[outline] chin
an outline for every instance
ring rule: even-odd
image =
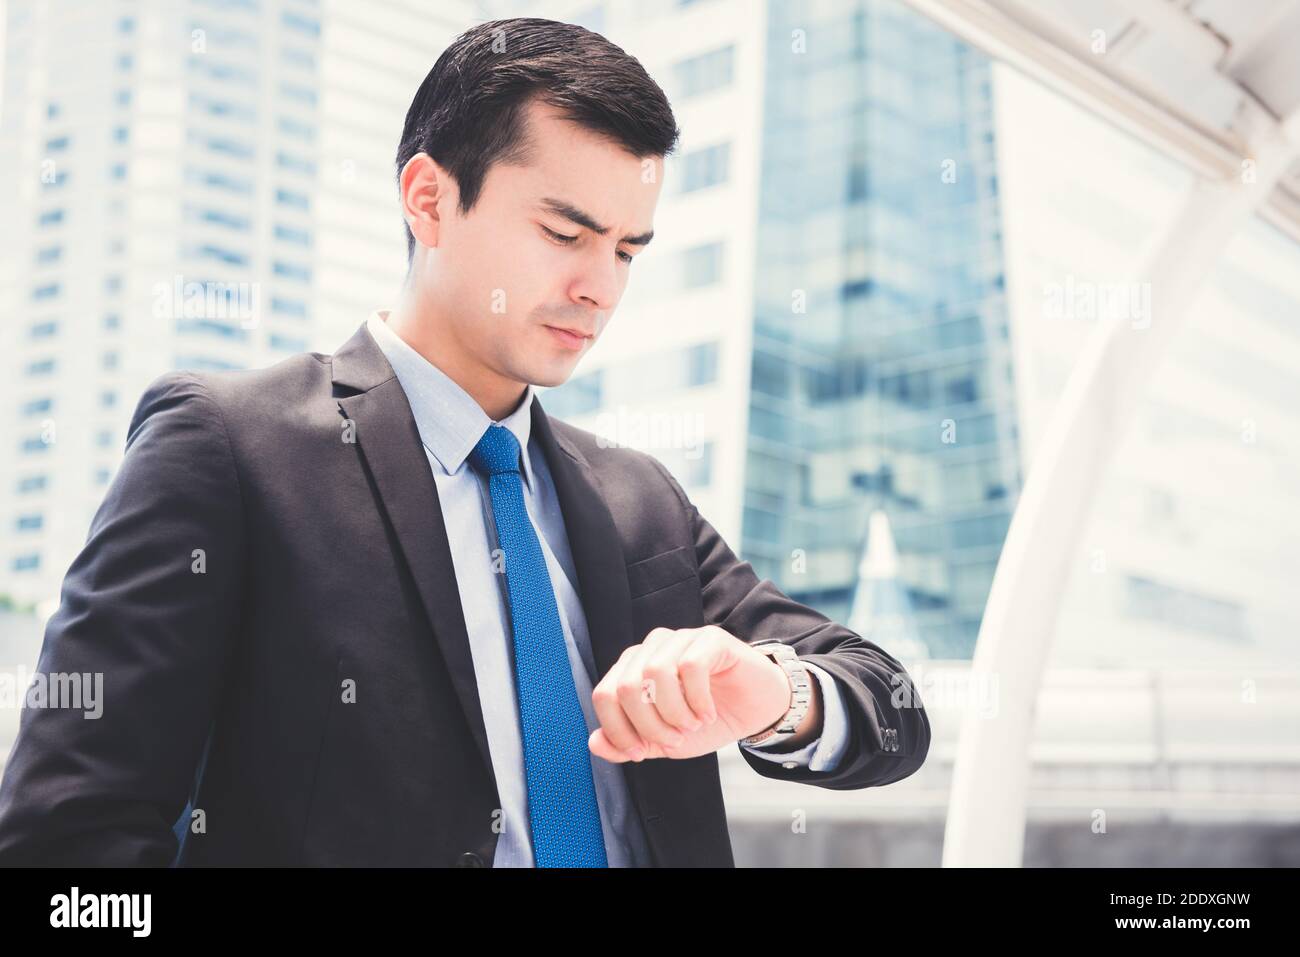
[[[532,370],[533,374],[529,377],[528,381],[537,386],[552,387],[562,385],[571,377],[576,366],[576,361],[568,361],[559,360],[546,366]]]

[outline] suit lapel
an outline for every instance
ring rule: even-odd
[[[589,462],[573,444],[555,432],[538,398],[533,396],[531,433],[540,444],[553,480],[578,578],[580,597],[587,621],[593,656],[597,669],[596,682],[606,674],[628,645],[635,643],[630,612],[630,594],[620,539],[597,478]]]
[[[384,509],[392,525],[434,631],[471,732],[495,786],[495,779],[469,641],[444,521],[433,475],[406,395],[387,360],[363,323],[332,359],[335,394],[342,413],[355,424],[355,438],[376,485]],[[359,394],[338,397],[339,387],[361,390]]]

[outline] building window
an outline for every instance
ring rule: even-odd
[[[286,83],[282,83],[280,87],[280,91],[283,96],[288,99],[296,100],[310,106],[314,107],[317,102],[316,92],[308,88]]]
[[[229,156],[239,159],[245,159],[252,158],[255,154],[255,149],[249,144],[233,139],[218,137],[209,137],[205,138],[192,135],[191,139],[201,142],[207,150],[218,155]]]
[[[306,246],[311,246],[311,233],[307,230],[294,228],[280,224],[276,224],[274,228],[274,234],[275,238],[288,242]]]
[[[207,356],[194,356],[178,355],[173,364],[174,368],[180,370],[232,370],[242,368],[236,363]]]
[[[250,124],[256,120],[256,109],[251,106],[226,100],[217,100],[197,94],[191,94],[189,101],[190,105],[197,110],[201,110],[211,116],[233,118]]]
[[[40,563],[40,558],[39,554],[29,554],[15,557],[12,564],[12,570],[16,572],[23,571],[33,571],[39,569]]]
[[[30,400],[23,404],[21,413],[25,416],[30,416],[42,413],[47,413],[51,411],[53,407],[53,399],[48,397],[38,399]]]
[[[677,88],[682,97],[693,97],[726,87],[732,82],[734,73],[734,46],[727,47],[709,52],[681,61],[675,65],[674,74]]]
[[[25,476],[19,479],[16,487],[19,494],[28,494],[46,489],[48,484],[48,477],[44,474]]]
[[[697,386],[713,383],[717,377],[718,342],[713,341],[694,345],[688,350],[687,359],[687,386]]]
[[[238,216],[223,209],[197,209],[191,207],[186,209],[186,217],[199,222],[210,222],[215,226],[224,226],[228,229],[237,229],[246,233],[251,227],[251,222],[247,216]]]
[[[216,172],[187,169],[186,174],[187,180],[209,187],[242,194],[251,194],[253,190],[252,181],[246,178],[232,176]]]
[[[188,334],[208,334],[235,341],[247,341],[249,331],[233,324],[209,318],[180,319],[175,326],[178,332]]]
[[[691,289],[707,286],[719,281],[721,277],[723,243],[711,243],[687,249],[683,253],[683,273],[682,280],[684,288]]]
[[[729,143],[722,143],[689,153],[683,159],[683,168],[680,191],[686,193],[721,184],[727,181],[729,162]]]
[[[282,12],[281,22],[286,28],[301,32],[317,38],[320,34],[320,25],[318,20],[290,11]]]
[[[281,47],[281,62],[303,67],[309,70],[315,70],[316,64],[316,57],[309,51],[289,46]]]
[[[309,198],[304,194],[282,189],[277,189],[276,194],[276,202],[280,204],[285,205],[304,210],[309,210],[310,206]]]
[[[281,132],[308,140],[315,140],[315,128],[310,124],[287,117],[280,116],[278,120],[278,127]]]
[[[310,175],[316,175],[316,164],[310,160],[280,151],[276,155],[277,166]]]
[[[292,353],[307,352],[307,341],[299,337],[290,337],[282,335],[278,333],[272,333],[269,340],[269,344],[272,349],[287,351]]]
[[[288,263],[276,260],[273,264],[273,272],[278,275],[309,282],[311,279],[311,269],[303,265]]]
[[[240,266],[246,266],[248,262],[248,257],[241,253],[219,247],[212,244],[205,244],[190,249],[188,254],[199,259],[208,259],[217,261],[227,265]]]
[[[271,302],[271,312],[286,314],[301,318],[307,318],[307,307],[305,303],[301,301],[282,298],[280,297],[272,297]]]

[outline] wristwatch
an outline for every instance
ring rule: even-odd
[[[791,705],[783,716],[767,728],[740,740],[740,744],[749,746],[779,742],[793,737],[812,704],[812,677],[792,647],[786,643],[774,640],[763,640],[750,645],[756,650],[771,657],[787,674],[791,687]]]

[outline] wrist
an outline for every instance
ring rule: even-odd
[[[806,737],[809,730],[820,721],[819,714],[812,714],[816,700],[815,680],[790,646],[776,641],[762,641],[750,646],[770,658],[785,679],[789,694],[782,712],[769,724],[762,729],[742,739],[740,743],[747,746],[762,745],[766,746],[786,745]]]

